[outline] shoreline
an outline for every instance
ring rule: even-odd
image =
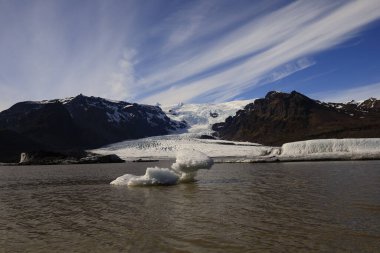
[[[261,159],[255,159],[247,158],[243,159],[239,157],[232,158],[228,159],[217,157],[211,157],[214,161],[214,163],[222,164],[225,163],[237,164],[242,163],[250,163],[254,164],[255,163],[259,164],[266,163],[276,163],[313,162],[334,162],[357,161],[380,161],[380,157],[351,158],[311,158],[307,159],[305,158],[281,159],[275,158],[277,159],[267,159],[269,160]],[[55,165],[53,166],[78,165],[83,165],[106,164],[115,164],[113,163],[58,163],[42,164],[44,163],[38,164],[39,163],[31,164],[9,163],[0,163],[0,167],[11,166],[18,166],[22,167],[29,166],[48,166]],[[130,160],[128,159],[121,163],[152,163],[170,161],[175,161],[175,158],[158,158],[152,157],[152,159],[136,159]]]
[[[230,156],[222,157],[218,156],[214,157],[210,157],[214,160],[214,163],[277,163],[300,162],[322,162],[357,161],[373,161],[380,160],[380,154],[366,155],[357,155],[349,156],[346,154],[335,154],[335,157],[330,156],[326,156],[318,155],[320,156],[298,157],[283,157],[279,156],[263,157]],[[37,166],[60,165],[71,165],[75,164],[79,165],[84,164],[112,164],[115,162],[87,162],[67,161],[63,161],[52,161],[48,163],[0,163],[0,167],[3,166]],[[117,163],[152,163],[164,161],[171,161],[175,160],[175,157],[158,157],[152,156],[148,157],[147,156],[143,157],[132,157],[129,159],[123,159],[123,161]]]

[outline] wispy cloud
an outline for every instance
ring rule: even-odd
[[[52,98],[76,95],[80,93],[92,95],[107,96],[120,99],[128,99],[127,89],[132,67],[127,66],[124,52],[130,48],[126,40],[126,34],[132,33],[133,29],[128,23],[124,24],[115,22],[113,14],[117,16],[121,15],[120,11],[110,10],[112,4],[102,1],[93,1],[89,2],[79,1],[37,1],[0,1],[0,70],[3,78],[0,78],[0,87],[8,87],[19,92],[14,92],[12,97],[14,102],[24,99],[39,99]],[[132,3],[125,3],[125,8],[132,5]],[[5,94],[1,93],[0,99],[4,99]],[[75,8],[69,6],[75,3]]]
[[[268,14],[258,19],[254,18],[249,22],[235,29],[223,36],[218,40],[211,44],[207,44],[201,48],[197,53],[188,58],[180,59],[182,61],[174,62],[173,66],[164,70],[159,68],[154,72],[140,81],[139,85],[144,85],[153,89],[161,88],[172,84],[176,82],[199,73],[248,55],[262,52],[291,37],[306,24],[322,15],[328,9],[325,5],[315,7],[310,3],[295,2],[295,3]]]
[[[151,1],[125,0],[95,1],[54,0],[16,1],[0,1],[0,98],[3,108],[18,100],[29,99],[41,99],[70,96],[80,93],[148,103],[176,103],[182,101],[220,101],[232,99],[256,87],[279,80],[317,64],[314,54],[340,44],[380,17],[380,2],[376,0],[346,1],[294,1],[289,3],[283,0],[263,1],[236,0],[232,1],[211,0],[207,1]]]
[[[220,94],[223,99],[228,99],[234,97],[236,92],[230,92],[231,90],[243,92],[255,86],[260,85],[259,81],[271,71],[289,62],[332,47],[344,41],[364,26],[380,17],[380,1],[355,1],[345,2],[339,6],[320,1],[314,3],[298,1],[266,16],[259,20],[255,20],[238,30],[233,32],[235,40],[228,40],[211,50],[180,65],[163,74],[158,74],[158,80],[165,80],[156,84],[164,86],[169,83],[174,82],[186,75],[193,74],[221,63],[250,53],[255,55],[239,64],[206,77],[202,77],[194,81],[182,82],[173,85],[168,89],[145,98],[144,102],[160,101],[172,103],[174,98],[180,99],[184,101],[190,101],[212,90],[223,90],[225,94]]]

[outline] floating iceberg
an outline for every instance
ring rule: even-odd
[[[213,160],[209,157],[203,153],[198,151],[192,150],[184,150],[178,153],[176,161],[172,166],[172,168],[158,168],[160,167],[147,168],[145,175],[141,176],[137,176],[129,174],[126,174],[115,179],[111,184],[116,185],[141,186],[164,185],[174,185],[179,183],[188,182],[194,181],[196,174],[199,169],[210,169],[213,164]]]

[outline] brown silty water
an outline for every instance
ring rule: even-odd
[[[145,173],[145,169],[152,166],[169,167],[172,161],[153,163],[134,163],[93,165],[0,167],[0,252],[261,252],[265,251],[282,252],[335,252],[340,251],[363,252],[378,252],[380,248],[380,161],[334,162],[313,162],[262,164],[215,164],[211,170],[199,171],[195,182],[170,186],[137,187],[113,186],[109,184],[115,178],[127,173],[141,175]]]

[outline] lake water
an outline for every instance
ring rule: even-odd
[[[169,167],[171,161],[156,163],[137,163],[90,165],[48,166],[0,167],[0,252],[261,252],[265,251],[282,252],[335,252],[339,251],[362,252],[380,252],[380,161],[336,162],[314,162],[259,164],[215,164],[211,170],[199,172],[195,183],[172,186],[140,187],[133,188],[112,186],[108,183],[124,173],[144,174],[146,166]]]

